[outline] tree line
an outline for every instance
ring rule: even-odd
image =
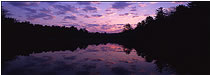
[[[156,15],[154,18],[150,16],[149,16],[144,20],[138,23],[136,28],[129,28],[132,27],[128,24],[127,23],[125,31],[120,34],[124,34],[127,38],[131,39],[135,39],[134,41],[123,44],[129,48],[133,48],[136,49],[140,56],[145,57],[146,61],[150,62],[154,60],[156,65],[159,69],[157,69],[161,72],[165,68],[173,68],[175,72],[182,74],[210,74],[207,70],[206,64],[207,65],[209,65],[209,52],[210,48],[207,46],[210,40],[206,37],[209,35],[209,27],[210,23],[209,19],[210,15],[210,2],[191,2],[187,4],[189,5],[180,5],[175,7],[174,10],[169,12],[161,7],[156,10]],[[143,42],[143,44],[138,43]],[[143,46],[140,47],[140,45],[143,45]]]
[[[163,46],[171,48],[177,47],[182,48],[189,48],[198,49],[201,47],[201,43],[205,40],[200,38],[204,37],[209,31],[207,28],[209,28],[210,23],[208,17],[210,16],[209,12],[210,7],[210,3],[208,2],[192,2],[187,5],[179,5],[175,7],[172,11],[168,11],[165,9],[164,9],[161,7],[156,10],[156,15],[154,18],[150,16],[146,17],[146,19],[138,23],[136,28],[133,28],[129,25],[131,24],[126,24],[125,27],[124,31],[120,33],[126,36],[130,39],[134,39],[142,41],[144,41],[144,44],[151,45],[155,46],[155,45],[159,46]]]

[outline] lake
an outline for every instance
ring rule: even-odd
[[[133,49],[124,48],[122,45],[109,43],[107,44],[91,45],[86,46],[88,47],[84,49],[77,48],[76,50],[72,51],[68,50],[56,51],[49,51],[38,53],[32,53],[26,56],[22,55],[19,55],[15,57],[15,58],[4,63],[2,70],[2,74],[5,75],[175,75],[175,73],[171,72],[170,73],[170,69],[165,70],[167,71],[159,72],[156,65],[154,64],[155,60],[151,62],[146,62],[144,58],[142,56],[138,56],[136,51],[137,50]]]

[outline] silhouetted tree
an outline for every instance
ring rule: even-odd
[[[153,17],[149,16],[148,16],[145,21],[146,21],[147,25],[148,24],[154,21]]]
[[[157,9],[156,12],[156,16],[155,19],[157,20],[166,18],[165,17],[165,13],[163,9],[163,7],[161,7]]]
[[[122,27],[124,27],[123,31],[128,31],[133,30],[132,26],[129,24],[127,24]]]

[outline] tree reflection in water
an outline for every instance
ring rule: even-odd
[[[100,74],[105,75],[127,75],[134,74],[138,75],[142,74],[147,75],[153,74],[162,75],[174,74],[174,72],[167,71],[163,71],[162,73],[158,72],[159,68],[159,65],[158,68],[155,66],[156,62],[152,62],[149,57],[145,56],[143,56],[139,57],[137,54],[135,49],[124,48],[122,45],[108,43],[108,44],[93,45],[89,45],[84,49],[77,48],[77,49],[73,51],[74,52],[68,50],[62,51],[49,51],[29,54],[28,56],[22,56],[20,55],[10,61],[4,63],[7,65],[3,67],[3,75],[14,75],[12,74],[19,75],[26,75],[30,74],[41,75],[50,75],[48,74],[57,75],[87,75],[96,75]]]

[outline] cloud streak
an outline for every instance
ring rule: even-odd
[[[112,6],[112,8],[117,9],[124,9],[130,5],[132,5],[130,3],[122,2],[115,2]]]
[[[39,2],[9,2],[10,4],[16,7],[25,7],[34,6],[38,6],[39,4]]]
[[[44,13],[51,13],[52,10],[44,8],[43,8],[38,11],[40,11]]]
[[[81,10],[84,10],[82,11],[88,12],[92,12],[96,13],[98,9],[95,7],[91,6],[87,6]]]
[[[137,11],[136,6],[135,7],[131,7],[131,10],[129,11]]]
[[[103,16],[104,15],[96,14],[91,16],[94,17],[98,18]]]
[[[29,20],[33,20],[41,18],[45,20],[51,20],[56,17],[48,14],[42,13],[38,13],[40,14],[32,15],[28,15],[27,18]]]
[[[55,5],[53,6],[54,8],[59,10],[57,13],[56,11],[57,15],[63,14],[66,14],[67,12],[78,13],[78,8],[75,7],[70,5],[64,5],[66,6],[62,5]]]
[[[131,14],[129,13],[125,13],[123,14],[119,14],[119,16],[127,16]]]
[[[99,24],[88,24],[85,26],[90,27],[99,26]]]
[[[22,8],[30,13],[27,14],[32,14],[37,13],[37,10],[30,8]]]
[[[109,13],[105,13],[108,15],[115,15],[117,13],[111,12]]]
[[[92,3],[90,2],[77,2],[77,4],[82,5],[90,5]]]
[[[72,20],[77,20],[77,17],[75,16],[66,16],[65,15],[64,20],[69,20],[67,19]]]

